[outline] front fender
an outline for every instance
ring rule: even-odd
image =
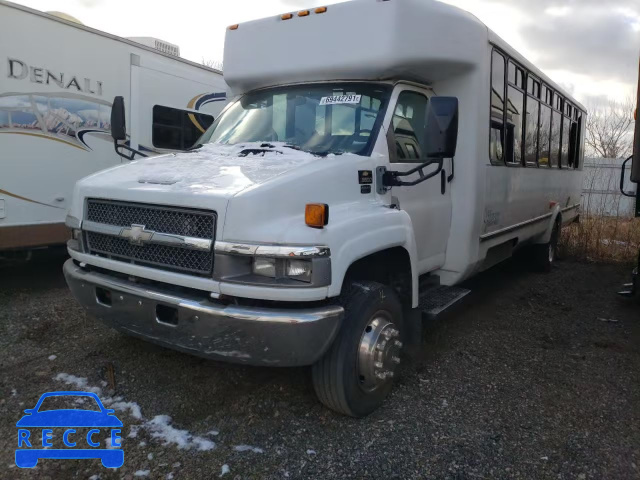
[[[329,290],[329,297],[340,295],[346,272],[355,261],[372,254],[394,247],[402,247],[408,252],[411,265],[412,291],[412,306],[416,308],[418,301],[417,254],[411,219],[406,212],[380,205],[373,208],[369,207],[355,213],[352,205],[332,211],[332,230],[333,238],[331,250],[332,262],[332,281]]]

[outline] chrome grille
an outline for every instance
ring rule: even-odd
[[[106,200],[88,199],[86,220],[102,224],[126,228],[135,225],[144,225],[146,229],[160,233],[213,240],[215,231],[216,212],[143,204],[137,204]],[[213,250],[204,251],[182,246],[163,245],[155,243],[147,243],[143,245],[132,244],[127,238],[94,231],[85,231],[86,243],[89,253],[132,263],[151,266],[167,270],[185,272],[200,275],[211,275],[213,268]]]
[[[214,212],[207,212],[143,204],[134,204],[112,201],[106,201],[90,199],[87,204],[87,220],[105,224],[126,227],[136,224],[145,225],[147,229],[169,234],[190,236],[209,239],[213,239],[216,216]]]

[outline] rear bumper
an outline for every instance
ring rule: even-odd
[[[71,259],[64,264],[64,276],[75,298],[88,312],[108,325],[125,333],[174,349],[215,360],[256,365],[287,366],[300,366],[314,364],[330,346],[340,326],[344,313],[343,308],[338,306],[327,306],[305,309],[247,307],[217,303],[205,298],[127,281],[107,275],[82,269]],[[104,302],[104,291],[108,292],[110,306]],[[98,299],[96,288],[100,289],[102,301]],[[169,319],[166,315],[167,311],[176,314]]]

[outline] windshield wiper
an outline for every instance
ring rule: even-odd
[[[204,145],[200,143],[196,144],[192,146],[185,150],[187,151],[191,151],[199,149],[203,147]]]

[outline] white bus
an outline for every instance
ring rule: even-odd
[[[576,218],[580,201],[585,110],[577,101],[469,13],[433,0],[358,0],[230,26],[225,43],[225,79],[238,99],[225,109],[191,152],[137,161],[78,182],[67,223],[75,231],[64,273],[74,296],[92,315],[128,334],[204,357],[257,365],[312,365],[313,384],[321,402],[346,415],[363,416],[377,408],[389,392],[406,344],[420,341],[421,313],[435,315],[469,292],[456,284],[511,255],[515,249],[529,245],[533,262],[541,270],[551,269],[560,228]],[[141,188],[140,179],[152,179]]]
[[[129,146],[149,154],[186,149],[192,145],[223,108],[227,89],[220,72],[180,58],[178,47],[156,39],[140,38],[135,41],[117,37],[85,26],[63,15],[55,16],[0,0],[0,149],[0,251],[31,248],[65,243],[69,236],[64,221],[71,198],[73,186],[78,179],[124,161],[114,150],[109,121],[112,102],[115,96],[123,96],[130,115]]]

